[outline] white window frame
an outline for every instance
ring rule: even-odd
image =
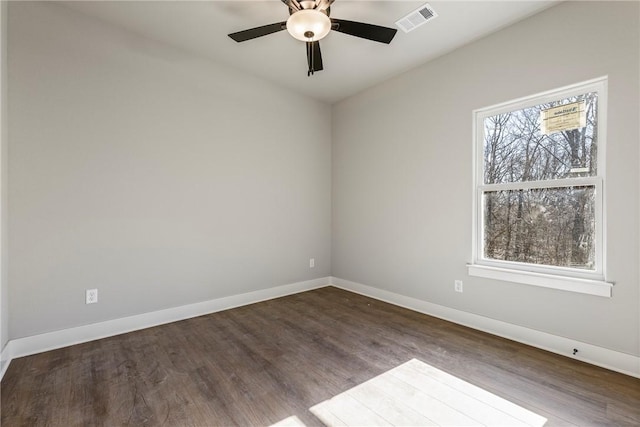
[[[503,103],[479,109],[473,111],[473,186],[472,263],[468,265],[468,274],[473,276],[506,281],[607,297],[611,296],[613,284],[606,281],[606,251],[605,168],[607,109],[607,76]],[[484,119],[497,115],[559,100],[590,92],[598,92],[597,163],[597,176],[580,177],[552,180],[494,184],[484,184]],[[560,188],[574,186],[595,186],[595,270],[587,270],[490,259],[483,258],[484,250],[483,193],[487,191],[495,191],[517,189]]]

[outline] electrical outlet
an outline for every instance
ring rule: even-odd
[[[462,293],[463,291],[463,282],[460,280],[455,280],[454,284],[454,288],[456,292],[458,292]]]
[[[310,268],[314,268],[315,266],[315,260],[314,258],[310,258],[309,261],[309,266]]]
[[[86,304],[90,304],[97,303],[98,301],[98,290],[96,289],[87,289],[86,292]]]

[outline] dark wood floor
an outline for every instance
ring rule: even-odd
[[[321,422],[309,412],[309,408],[413,358],[423,361],[547,418],[547,426],[640,425],[640,380],[583,363],[331,287],[330,287],[14,360],[1,383],[1,422],[3,427],[16,426],[162,425],[173,426],[200,425],[268,425],[294,415],[309,427]]]

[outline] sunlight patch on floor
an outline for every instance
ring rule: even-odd
[[[306,427],[306,426],[298,417],[294,415],[287,418],[276,423],[271,425],[270,427]]]
[[[328,426],[480,426],[524,426],[541,427],[546,423],[547,419],[539,415],[416,359],[407,362],[345,392],[310,408],[311,412]]]

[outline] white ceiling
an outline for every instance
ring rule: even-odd
[[[221,64],[236,68],[271,81],[295,91],[329,103],[338,101],[391,77],[399,74],[490,33],[530,16],[559,2],[556,1],[432,1],[428,2],[439,16],[421,27],[409,33],[399,31],[389,46],[332,31],[321,43],[324,70],[308,78],[305,45],[284,31],[241,43],[237,43],[227,37],[228,33],[287,20],[289,9],[279,0],[237,1],[81,1],[63,2],[66,6],[158,41],[205,56]],[[336,0],[331,9],[331,17],[381,25],[395,28],[395,21],[423,5],[425,1],[390,1]]]

